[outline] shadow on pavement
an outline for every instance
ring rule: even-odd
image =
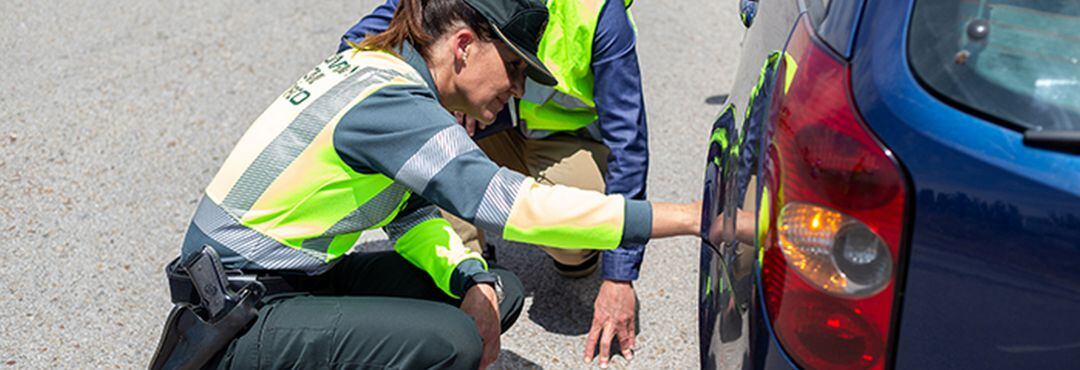
[[[500,351],[499,358],[488,369],[544,369],[541,366],[509,350],[504,349]]]
[[[525,296],[533,298],[532,303],[528,308],[528,318],[547,331],[565,335],[579,335],[586,334],[590,328],[593,312],[593,302],[600,286],[599,271],[583,278],[569,279],[557,274],[549,256],[536,246],[497,240],[498,263],[517,274],[523,284]]]

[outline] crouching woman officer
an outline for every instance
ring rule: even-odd
[[[507,270],[490,269],[480,255],[464,247],[436,206],[508,240],[566,248],[612,249],[626,243],[641,244],[651,238],[698,233],[699,205],[655,204],[561,186],[544,186],[521,174],[495,165],[480,151],[449,111],[458,111],[490,123],[512,95],[521,97],[525,75],[550,86],[556,81],[534,55],[549,13],[540,0],[403,0],[387,30],[323,61],[282,94],[250,127],[205,191],[184,241],[181,258],[202,253],[206,245],[219,255],[224,267],[265,282],[269,293],[253,322],[207,364],[221,368],[485,368],[498,356],[500,332],[506,330],[518,316],[524,298],[519,280]],[[363,231],[381,227],[395,244],[392,252],[347,254]]]

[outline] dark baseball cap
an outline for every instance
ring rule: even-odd
[[[498,37],[508,45],[510,49],[523,58],[527,63],[526,75],[535,81],[545,85],[552,86],[557,85],[557,80],[536,55],[540,40],[544,32],[548,19],[549,14],[546,6],[541,0],[463,0],[470,6],[489,21]]]

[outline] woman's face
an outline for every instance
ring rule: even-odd
[[[467,47],[461,58],[461,67],[457,76],[457,83],[465,102],[464,113],[485,123],[490,123],[505,106],[511,96],[519,97],[523,94],[526,62],[501,41],[475,41]]]

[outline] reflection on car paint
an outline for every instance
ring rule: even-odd
[[[725,367],[740,367],[749,354],[746,339],[750,302],[753,296],[754,262],[760,258],[760,236],[756,246],[740,244],[735,237],[737,211],[743,208],[752,178],[757,174],[762,131],[775,75],[782,60],[791,60],[783,52],[775,51],[770,54],[761,68],[757,83],[752,87],[740,132],[736,128],[735,105],[728,104],[713,124],[711,135],[706,176],[706,192],[704,199],[710,219],[703,236],[703,257],[702,270],[704,291],[702,295],[700,324],[703,343],[710,343],[702,348],[703,364]],[[785,84],[789,83],[795,71],[792,67],[786,75]]]

